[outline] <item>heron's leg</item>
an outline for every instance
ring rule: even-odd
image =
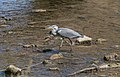
[[[75,45],[75,44],[70,38],[69,41],[64,39],[65,42],[69,45]]]
[[[75,45],[75,43],[69,38],[70,43],[68,44],[72,45]]]
[[[72,47],[73,43],[74,44],[72,40],[69,38],[68,38],[70,41],[70,45],[69,43],[70,47],[71,52],[73,50]]]
[[[71,43],[67,40],[64,39],[65,42],[69,45],[71,45]]]
[[[61,45],[60,43],[59,49],[63,46],[64,38],[62,38]]]

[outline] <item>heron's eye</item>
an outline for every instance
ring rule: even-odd
[[[49,34],[52,34],[52,31],[50,31]]]
[[[53,29],[57,30],[56,29],[55,26]]]

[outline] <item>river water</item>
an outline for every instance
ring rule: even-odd
[[[31,72],[29,77],[65,77],[69,74],[83,68],[91,66],[93,63],[98,65],[101,64],[105,63],[103,59],[104,54],[116,53],[120,54],[119,52],[120,50],[120,17],[120,1],[118,0],[0,0],[0,54],[0,68],[6,68],[6,66],[12,64],[17,65],[17,66],[22,68],[26,67],[31,59],[33,60],[33,64],[41,62],[49,57],[48,54],[44,53],[38,53],[43,49],[58,49],[59,40],[56,40],[56,42],[52,44],[44,42],[44,38],[48,35],[48,31],[44,29],[49,25],[55,24],[59,26],[60,27],[65,27],[73,29],[81,33],[91,37],[96,40],[97,39],[101,38],[106,40],[108,41],[101,44],[89,46],[74,46],[72,52],[69,51],[69,47],[68,46],[64,46],[61,51],[65,58],[63,59],[53,61],[53,63],[57,63],[58,64],[39,65],[32,68]],[[98,72],[86,73],[78,74],[72,77],[103,77],[101,76],[110,77],[119,77],[120,75],[119,73],[120,71],[119,69],[105,69],[105,70]],[[47,69],[52,67],[59,67],[61,71],[47,71],[49,70]],[[31,45],[31,47],[25,48],[24,45]]]

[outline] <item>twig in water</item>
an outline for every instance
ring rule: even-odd
[[[110,64],[104,64],[100,65],[97,67],[93,67],[85,68],[83,69],[70,74],[67,75],[70,76],[76,75],[76,74],[85,72],[94,70],[98,69],[111,68],[115,68],[120,67],[120,63],[114,63]]]

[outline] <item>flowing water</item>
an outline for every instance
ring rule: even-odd
[[[105,63],[103,59],[104,54],[114,53],[118,53],[119,55],[120,47],[120,14],[120,1],[118,0],[0,0],[0,69],[4,68],[8,65],[13,64],[21,68],[23,68],[27,66],[31,60],[33,60],[33,64],[38,63],[44,60],[49,58],[50,55],[46,53],[39,53],[40,50],[51,48],[58,49],[59,40],[56,40],[56,42],[52,44],[44,43],[44,39],[47,35],[48,37],[48,31],[44,28],[50,25],[55,24],[59,26],[60,27],[65,27],[73,29],[81,33],[89,36],[96,40],[96,39],[101,38],[105,39],[108,41],[101,44],[89,46],[74,46],[72,52],[69,51],[69,47],[68,46],[64,46],[61,51],[65,58],[53,61],[52,60],[53,64],[51,64],[45,65],[41,64],[32,68],[29,77],[65,77],[69,74],[73,72],[92,65],[93,63],[100,64]],[[78,74],[72,77],[103,77],[101,76],[110,77],[119,77],[120,75],[119,73],[120,71],[119,67],[118,69],[106,69],[102,71],[95,73],[96,72]],[[59,67],[61,71],[50,71],[47,69],[52,67]],[[31,46],[27,48],[22,46],[24,46],[25,45],[31,45]]]

